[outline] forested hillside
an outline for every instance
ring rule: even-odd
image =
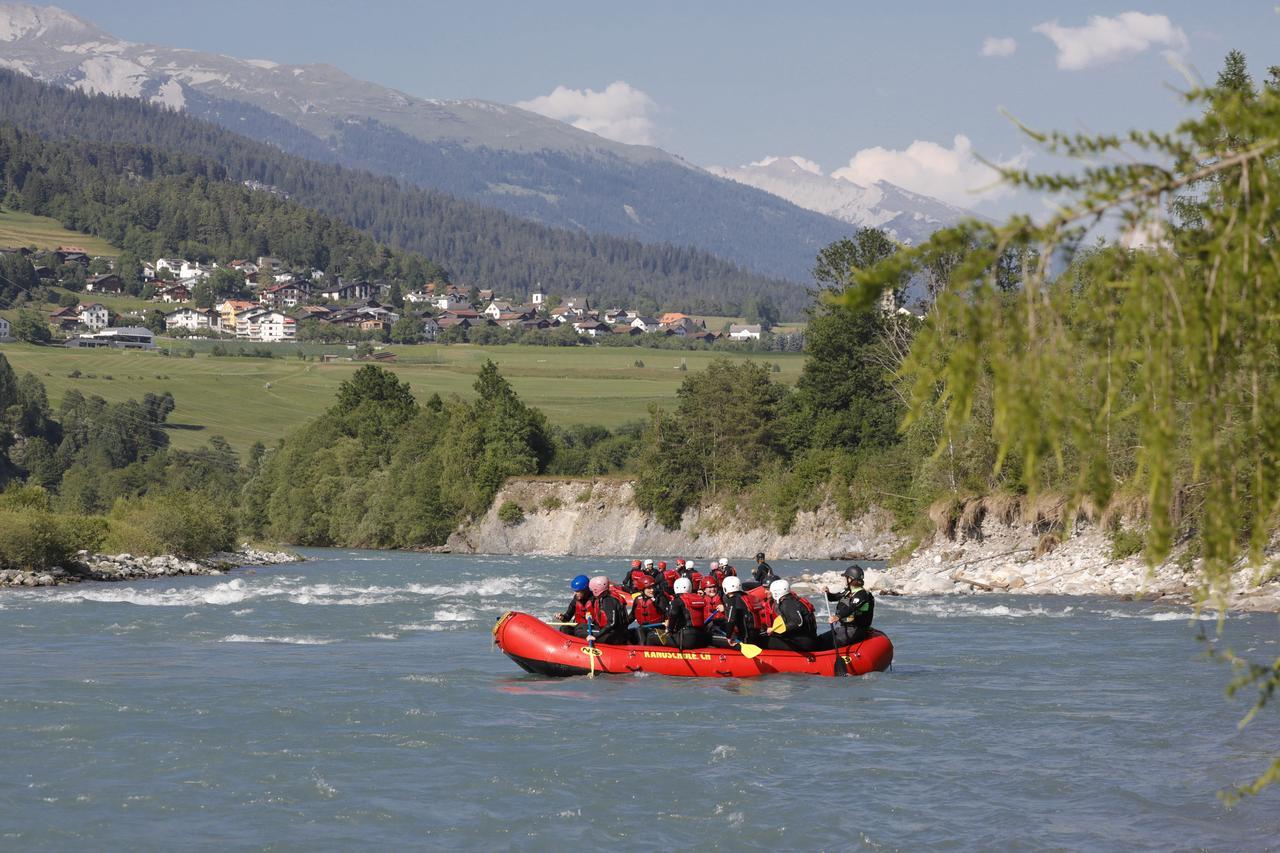
[[[568,295],[589,295],[604,303],[632,304],[645,296],[664,308],[692,312],[736,315],[748,300],[769,295],[787,317],[797,316],[809,301],[805,289],[797,284],[755,275],[700,250],[551,228],[437,192],[404,187],[393,179],[305,160],[191,117],[131,99],[88,95],[37,82],[9,71],[0,71],[0,116],[5,122],[48,138],[116,143],[135,147],[144,162],[151,152],[182,152],[170,161],[218,163],[225,181],[253,180],[279,189],[296,202],[368,232],[375,240],[422,254],[449,270],[456,281],[492,288],[519,296],[538,286]]]
[[[226,169],[212,160],[142,146],[93,142],[51,142],[13,128],[0,126],[0,190],[5,206],[55,218],[69,228],[99,236],[139,259],[171,254],[202,260],[272,255],[292,264],[358,277],[386,276],[422,284],[443,272],[420,255],[386,249],[366,233],[273,194],[249,189],[226,179]]]

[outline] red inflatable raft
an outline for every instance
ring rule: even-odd
[[[622,646],[597,644],[593,650],[585,640],[563,633],[528,614],[507,611],[493,628],[494,640],[504,653],[526,671],[541,675],[562,677],[588,674],[592,668],[588,655],[595,656],[595,672],[624,673],[643,672],[686,677],[751,677],[776,673],[790,673],[829,676],[840,674],[857,675],[886,670],[892,661],[893,647],[887,635],[875,630],[863,641],[840,649],[803,652],[765,650],[753,659],[729,648],[706,648],[686,651],[660,646]],[[845,666],[836,666],[841,659]]]

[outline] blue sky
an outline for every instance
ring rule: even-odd
[[[954,139],[963,134],[974,152],[995,161],[1031,154],[1027,143],[999,112],[1002,107],[1033,127],[1099,131],[1170,126],[1184,113],[1175,90],[1187,85],[1165,56],[1170,54],[1212,81],[1228,48],[1245,50],[1256,79],[1280,59],[1280,19],[1273,2],[1054,3],[664,2],[470,2],[441,4],[368,0],[363,3],[223,0],[194,4],[140,0],[63,0],[59,5],[126,39],[295,63],[327,62],[358,76],[425,97],[474,97],[508,103],[525,102],[627,141],[648,140],[701,165],[740,165],[770,155],[800,155],[830,174],[864,151],[852,174],[868,177],[879,169],[910,188],[954,197],[967,150]],[[978,209],[1005,207],[1008,202],[973,200]]]

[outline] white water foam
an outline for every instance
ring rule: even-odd
[[[407,623],[394,626],[399,630],[404,631],[418,631],[437,632],[450,630],[447,625],[436,623]]]
[[[299,637],[281,636],[255,636],[240,634],[233,634],[222,638],[219,642],[232,643],[252,643],[275,644],[304,645],[326,645],[336,642],[335,640],[303,636]]]
[[[429,585],[411,584],[405,589],[416,594],[442,597],[449,596],[453,597],[475,595],[483,597],[491,597],[516,593],[520,591],[524,581],[520,578],[513,576],[502,576],[482,579],[478,581],[464,582],[453,585]]]

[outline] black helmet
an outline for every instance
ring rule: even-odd
[[[849,567],[842,573],[844,577],[852,581],[860,583],[864,580],[864,573],[861,567],[855,565]]]
[[[765,552],[758,552],[755,556],[756,561],[763,561],[765,558]]]

